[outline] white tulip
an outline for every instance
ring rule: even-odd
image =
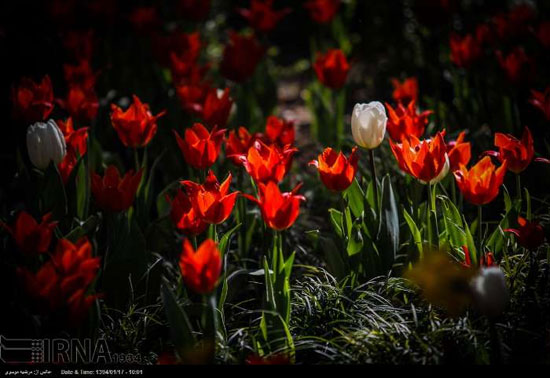
[[[64,137],[54,120],[50,119],[47,123],[38,122],[29,126],[27,132],[27,146],[29,157],[33,165],[44,171],[52,160],[56,165],[62,161],[66,153],[66,145]]]
[[[357,145],[367,149],[373,149],[379,146],[382,142],[385,135],[387,120],[386,112],[383,104],[377,101],[374,101],[366,104],[356,104],[353,109],[351,120],[352,134]]]
[[[498,267],[490,267],[488,268],[482,268],[477,277],[474,278],[472,285],[475,303],[480,312],[489,317],[494,317],[500,315],[507,305],[509,297],[508,289],[505,282],[505,278],[502,270]]]

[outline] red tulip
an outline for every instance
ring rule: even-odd
[[[92,193],[98,206],[104,210],[114,212],[124,211],[131,207],[134,201],[138,187],[141,181],[143,171],[141,170],[134,175],[134,171],[131,170],[121,179],[119,171],[114,165],[110,165],[106,170],[103,178],[95,173],[91,173],[91,185]]]
[[[289,356],[283,353],[279,353],[266,356],[260,356],[256,354],[251,354],[247,357],[245,361],[246,365],[290,365],[290,360]]]
[[[495,25],[496,32],[500,39],[507,39],[511,37],[516,37],[526,33],[527,32],[529,23],[536,17],[533,8],[527,4],[521,4],[516,6],[506,14],[499,14],[493,18],[493,22]]]
[[[532,97],[529,100],[529,102],[543,113],[546,120],[550,121],[550,85],[543,92],[539,92],[535,90],[531,90]]]
[[[509,171],[517,174],[526,169],[533,159],[534,155],[534,142],[530,131],[528,127],[525,127],[521,141],[509,134],[495,133],[494,142],[495,146],[499,148],[499,152],[493,151],[487,151],[483,154],[497,157],[501,163],[505,160],[508,162],[507,166]]]
[[[274,116],[269,116],[266,123],[265,130],[265,134],[269,139],[271,143],[275,143],[282,147],[286,145],[290,145],[294,143],[295,137],[294,122],[290,121]]]
[[[207,96],[211,89],[207,83],[199,83],[197,84],[176,84],[176,93],[180,100],[181,105],[184,111],[193,116],[199,117],[203,117],[203,108]],[[213,104],[216,99],[211,99],[209,104]],[[227,115],[229,115],[228,111]]]
[[[43,303],[51,313],[57,313],[61,310],[66,310],[67,318],[71,325],[78,325],[85,319],[89,309],[98,296],[87,294],[90,286],[95,279],[100,265],[100,258],[92,256],[92,245],[85,236],[74,244],[64,238],[59,240],[55,251],[50,260],[40,267],[35,274],[24,268],[18,268],[18,274],[23,280],[26,290],[30,296]]]
[[[93,72],[89,61],[85,59],[81,59],[77,65],[64,64],[63,67],[65,80],[70,87],[75,86],[86,88],[92,88],[95,86],[96,78],[97,74]]]
[[[426,111],[419,114],[417,113],[415,100],[411,100],[406,108],[402,103],[399,103],[395,109],[391,107],[388,103],[385,104],[388,111],[388,115],[387,130],[392,140],[399,142],[411,135],[419,138],[424,134],[425,128],[428,123],[428,117],[434,112],[430,110]]]
[[[496,264],[494,256],[492,252],[487,252],[486,254],[482,256],[480,261],[479,262],[480,267],[488,267],[494,266],[498,265]],[[473,267],[472,266],[470,251],[466,245],[462,247],[464,252],[465,258],[465,262],[461,263],[464,267],[469,268]]]
[[[517,220],[519,227],[518,229],[509,228],[504,230],[506,232],[510,232],[514,234],[517,238],[518,243],[525,248],[531,250],[535,250],[544,243],[545,237],[544,231],[542,227],[539,223],[535,222],[531,222],[524,218],[519,216]]]
[[[231,31],[229,34],[230,39],[229,43],[225,46],[223,53],[222,61],[220,65],[220,73],[226,78],[235,82],[243,82],[252,76],[258,64],[262,58],[265,52],[265,48],[258,42],[254,35],[245,36]]]
[[[459,67],[468,68],[481,58],[483,52],[481,44],[473,35],[469,34],[463,37],[456,34],[452,34],[450,39],[451,59],[452,62]]]
[[[184,140],[174,129],[174,134],[179,147],[185,159],[186,163],[197,169],[205,169],[211,167],[217,160],[226,129],[219,130],[215,127],[210,133],[201,123],[195,123],[192,127],[185,130]]]
[[[549,49],[550,49],[550,21],[545,21],[540,23],[536,32],[536,36],[539,41],[544,48]]]
[[[309,0],[303,5],[309,12],[311,19],[318,23],[323,24],[329,23],[333,19],[337,12],[340,6],[340,0]]]
[[[57,100],[60,106],[68,112],[72,118],[85,121],[90,121],[94,119],[97,114],[99,105],[98,100],[93,88],[86,88],[75,85],[70,87],[66,98]]]
[[[288,147],[281,148],[276,145],[269,146],[258,140],[248,149],[247,155],[240,155],[239,157],[248,173],[252,177],[256,183],[266,183],[269,181],[273,181],[277,183],[282,180],[289,168],[291,162],[292,156],[298,149]]]
[[[208,92],[204,101],[201,118],[205,123],[211,127],[216,126],[220,128],[226,125],[233,105],[233,101],[229,93],[229,88],[226,88],[222,91],[212,87]]]
[[[338,49],[330,49],[325,54],[317,53],[317,57],[314,65],[314,69],[320,82],[326,86],[333,89],[339,89],[345,84],[350,67],[350,66],[343,52]]]
[[[392,94],[393,99],[397,102],[407,104],[412,101],[416,101],[418,97],[418,82],[416,77],[411,77],[406,79],[402,82],[396,79],[391,80],[394,90]]]
[[[530,80],[533,76],[535,67],[534,62],[525,52],[523,48],[519,47],[515,47],[508,55],[503,55],[502,51],[497,51],[496,54],[498,61],[505,73],[509,81],[514,84],[519,84],[526,80]]]
[[[71,30],[63,34],[62,39],[63,46],[70,55],[74,61],[79,61],[84,60],[89,61],[92,59],[94,47],[94,30],[81,31],[79,30]]]
[[[238,13],[247,20],[251,27],[258,32],[266,33],[272,30],[282,18],[290,12],[290,7],[279,11],[273,10],[273,0],[251,0],[250,5],[250,9],[238,9]]]
[[[205,46],[203,44],[199,32],[185,33],[177,30],[177,29],[167,34],[154,33],[152,36],[152,52],[161,65],[166,66],[170,65],[170,55],[175,54],[180,60],[188,62],[196,62]]]
[[[47,252],[51,241],[53,231],[57,225],[58,222],[49,222],[53,214],[49,213],[44,215],[40,224],[29,214],[22,210],[18,215],[14,225],[11,227],[0,221],[0,225],[8,231],[12,236],[19,250],[26,255],[37,255]]]
[[[54,99],[53,90],[50,78],[47,74],[40,83],[36,83],[28,78],[21,79],[19,85],[12,88],[12,96],[14,117],[29,123],[46,120],[54,108]]]
[[[150,143],[157,131],[157,120],[167,112],[163,111],[153,116],[147,104],[142,103],[136,95],[133,95],[133,102],[125,112],[115,104],[111,104],[111,122],[121,141],[126,147],[135,148],[143,147]]]
[[[493,31],[493,29],[487,24],[478,24],[475,31],[475,37],[478,43],[481,45],[492,43],[494,42],[495,38]]]
[[[87,150],[88,127],[81,128],[75,131],[73,127],[73,123],[72,118],[69,117],[66,122],[59,120],[57,122],[58,127],[62,132],[65,138],[67,152],[61,163],[58,164],[58,168],[64,182],[66,185],[71,173],[76,165],[79,156],[83,156]]]
[[[469,162],[471,158],[471,146],[470,142],[464,142],[465,135],[465,131],[461,131],[456,140],[448,142],[446,146],[447,153],[449,158],[450,171],[453,172],[458,169],[461,164],[466,166]]]
[[[149,32],[153,30],[158,26],[160,22],[156,8],[153,6],[148,7],[146,6],[138,6],[132,11],[128,17],[129,21],[133,26],[136,31],[140,33],[145,33]]]
[[[190,85],[201,83],[203,80],[210,67],[208,64],[203,66],[199,65],[196,60],[190,60],[183,58],[173,52],[170,54],[171,72],[173,82],[177,84],[185,84]]]
[[[487,156],[483,158],[469,170],[464,165],[460,165],[459,169],[453,172],[458,186],[463,195],[466,200],[475,205],[484,205],[494,200],[498,195],[500,187],[503,182],[507,167],[507,161],[505,160],[500,167],[496,168],[492,163],[490,157]]]
[[[211,0],[179,0],[178,6],[179,8],[179,13],[184,17],[191,20],[196,21],[201,21],[205,19],[208,15],[210,11],[210,6]]]
[[[245,155],[250,147],[251,147],[257,138],[256,134],[251,135],[246,128],[241,126],[237,131],[234,130],[230,131],[229,136],[226,142],[226,156],[230,158],[233,163],[238,166],[243,165],[243,161],[238,157],[241,155]]]
[[[167,201],[171,204],[171,211],[170,215],[173,222],[177,229],[188,235],[197,235],[202,233],[207,227],[209,225],[202,220],[199,213],[195,210],[191,201],[190,197],[181,190],[178,190],[176,195],[172,200],[170,197],[166,196]]]
[[[228,193],[232,178],[231,172],[225,180],[220,186],[217,178],[211,170],[210,170],[206,179],[203,185],[187,180],[181,182],[185,187],[195,210],[200,216],[203,221],[209,224],[219,224],[224,222],[230,216],[239,192]]]
[[[357,171],[358,159],[356,153],[358,147],[354,147],[348,159],[342,152],[338,153],[329,147],[324,150],[323,153],[318,156],[318,160],[312,160],[309,164],[314,166],[318,169],[321,180],[326,187],[332,191],[339,192],[347,189],[352,183]]]
[[[222,265],[221,255],[215,242],[210,239],[205,240],[195,251],[188,238],[183,243],[179,265],[183,280],[186,286],[194,292],[198,294],[208,294],[212,292],[216,286],[221,273]]]
[[[244,196],[258,204],[261,210],[263,219],[267,226],[276,230],[283,230],[289,228],[295,221],[299,214],[300,201],[305,201],[305,196],[295,194],[300,189],[301,184],[296,187],[291,192],[281,193],[277,185],[274,181],[270,181],[266,184],[262,183],[258,184],[259,194],[259,200],[253,197],[245,194]]]
[[[432,183],[440,180],[445,176],[449,168],[449,163],[446,151],[446,146],[443,137],[445,132],[438,132],[434,138],[421,141],[413,135],[408,138],[404,138],[401,144],[394,144],[390,139],[390,146],[392,151],[398,162],[399,166],[404,172],[409,174],[424,183]]]

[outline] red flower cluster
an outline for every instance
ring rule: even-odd
[[[319,81],[326,86],[333,89],[339,89],[345,84],[350,67],[350,66],[343,52],[338,49],[330,49],[325,54],[317,53],[316,61],[313,66]]]
[[[542,112],[546,120],[550,121],[550,87],[547,87],[543,92],[539,92],[535,90],[531,90],[531,94],[532,96],[529,100],[530,103]]]
[[[517,174],[526,169],[533,159],[534,155],[534,142],[530,130],[526,127],[525,127],[521,141],[509,134],[495,133],[494,140],[495,146],[499,148],[499,151],[488,151],[484,154],[497,157],[502,164],[505,160],[508,162],[507,167],[509,171]]]
[[[456,140],[448,142],[446,146],[448,156],[449,160],[450,171],[454,172],[455,170],[459,169],[460,165],[466,166],[469,162],[471,158],[471,146],[470,142],[464,142],[465,134],[463,130],[458,136]]]
[[[53,231],[57,225],[57,222],[50,222],[52,215],[51,213],[45,214],[42,218],[41,223],[37,223],[35,219],[31,215],[24,211],[21,211],[18,215],[14,225],[11,227],[0,221],[0,226],[6,229],[13,237],[18,249],[25,255],[37,255],[47,252],[52,238]]]
[[[278,22],[291,11],[289,7],[278,11],[273,9],[273,0],[251,0],[250,5],[250,9],[244,9],[242,8],[238,9],[239,14],[246,19],[252,28],[257,32],[266,33],[274,29]]]
[[[235,165],[239,166],[243,165],[243,160],[240,156],[246,155],[249,149],[258,138],[258,134],[251,135],[245,127],[240,126],[237,131],[233,130],[230,131],[229,136],[226,142],[226,155]]]
[[[157,131],[157,120],[166,113],[165,110],[154,116],[153,116],[149,109],[148,104],[143,104],[136,95],[132,95],[133,102],[125,112],[115,104],[111,104],[111,122],[121,141],[126,147],[135,148],[145,147],[153,138]]]
[[[418,81],[416,77],[411,77],[406,79],[402,82],[396,79],[392,79],[391,81],[394,88],[392,95],[393,98],[396,102],[406,104],[410,103],[412,101],[416,101],[418,97]]]
[[[193,205],[188,195],[180,189],[172,200],[168,195],[166,197],[167,201],[171,206],[171,211],[170,216],[177,229],[188,235],[197,235],[206,230],[208,224],[203,221]]]
[[[189,240],[187,238],[183,244],[179,264],[183,280],[186,286],[194,292],[198,294],[209,294],[215,289],[222,269],[222,264],[221,255],[215,242],[210,239],[205,240],[195,251]]]
[[[529,80],[533,77],[535,67],[534,62],[525,52],[523,48],[517,47],[510,51],[506,56],[501,51],[497,51],[496,54],[498,61],[505,73],[507,78],[511,83],[516,85]]]
[[[64,75],[69,89],[67,95],[64,99],[57,99],[58,104],[69,113],[73,119],[88,122],[96,117],[99,105],[97,97],[94,88],[97,75],[93,72],[88,59],[81,59],[77,65],[64,64]]]
[[[84,127],[76,130],[74,130],[72,118],[70,116],[66,121],[58,120],[57,124],[64,136],[67,149],[66,148],[67,153],[61,163],[59,163],[58,168],[64,182],[66,184],[77,162],[78,158],[83,156],[87,151],[88,127]]]
[[[540,224],[536,222],[531,222],[521,216],[516,220],[520,227],[516,229],[511,228],[503,230],[514,234],[517,238],[518,243],[525,248],[533,251],[537,249],[538,247],[544,243],[545,237],[544,230]]]
[[[179,0],[178,4],[179,14],[188,19],[195,21],[201,21],[205,19],[208,15],[210,11],[211,0]]]
[[[49,116],[53,109],[54,105],[54,97],[52,85],[50,78],[47,74],[38,84],[28,78],[22,78],[20,82],[17,86],[12,87],[13,113],[14,117],[28,123],[45,120]]]
[[[290,121],[274,116],[269,116],[266,123],[265,128],[265,136],[269,139],[270,143],[276,144],[282,147],[293,144],[295,140],[295,133],[294,122]]]
[[[494,256],[492,252],[488,252],[483,256],[482,256],[480,261],[479,262],[480,267],[487,267],[496,266],[496,264]],[[463,248],[464,255],[465,261],[461,264],[466,268],[471,268],[472,266],[471,255],[469,249],[465,244],[462,248]]]
[[[322,24],[330,23],[337,13],[340,6],[340,0],[309,0],[303,5],[309,12],[311,19],[316,22]]]
[[[245,36],[232,31],[228,34],[230,39],[223,52],[222,61],[220,65],[220,73],[226,78],[235,82],[243,82],[252,76],[258,64],[264,55],[265,51],[254,35]]]
[[[190,128],[186,128],[183,140],[175,130],[173,130],[176,140],[186,162],[188,164],[197,169],[206,169],[210,167],[214,164],[218,157],[224,137],[225,129],[219,130],[215,127],[210,133],[201,123],[196,123]]]
[[[133,169],[127,173],[121,178],[118,170],[114,165],[110,165],[106,170],[103,178],[95,173],[91,173],[91,190],[96,202],[99,207],[106,211],[117,212],[124,211],[131,207],[135,199],[136,193],[141,181],[143,171],[141,170],[134,175]]]
[[[50,312],[66,311],[66,318],[70,324],[75,326],[81,323],[86,317],[89,309],[98,296],[88,294],[89,288],[96,277],[100,264],[100,257],[93,257],[91,244],[85,236],[74,244],[66,239],[60,239],[50,260],[40,267],[37,272],[33,273],[25,268],[18,268],[18,272],[29,295],[35,299]]]
[[[450,39],[451,61],[457,66],[463,68],[469,68],[477,61],[481,58],[483,51],[482,46],[482,42],[478,40],[476,36],[469,34],[462,37],[456,34],[452,34]]]
[[[417,113],[415,100],[411,100],[406,108],[402,103],[399,103],[395,109],[386,102],[386,107],[389,115],[387,125],[387,130],[392,140],[399,142],[411,135],[419,138],[424,134],[425,128],[428,123],[428,117],[434,112],[430,110],[421,113]]]

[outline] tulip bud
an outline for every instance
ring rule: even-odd
[[[387,117],[384,106],[379,101],[374,101],[367,104],[356,104],[354,107],[351,119],[351,124],[353,137],[358,146],[368,149],[372,149],[378,147],[381,143],[385,135]]]
[[[499,267],[494,266],[487,268],[482,268],[477,277],[473,280],[472,285],[475,302],[479,311],[488,317],[495,317],[501,314],[508,302],[509,296],[508,289],[505,282],[505,278],[503,272]]]
[[[27,146],[29,157],[33,165],[44,171],[52,160],[56,165],[62,161],[66,154],[66,145],[64,137],[54,120],[50,119],[47,123],[38,122],[28,127],[27,134]]]

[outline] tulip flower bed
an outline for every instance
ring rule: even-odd
[[[355,0],[267,0],[87,1],[19,2],[5,12],[11,21],[0,28],[0,39],[9,56],[2,147],[3,184],[0,193],[0,260],[4,319],[0,331],[4,350],[11,339],[64,339],[108,346],[106,360],[72,354],[72,350],[8,362],[59,363],[120,363],[120,354],[139,364],[348,364],[352,363],[481,364],[550,363],[550,245],[547,240],[550,221],[550,7],[545,1],[515,2],[416,0],[374,3]]]

